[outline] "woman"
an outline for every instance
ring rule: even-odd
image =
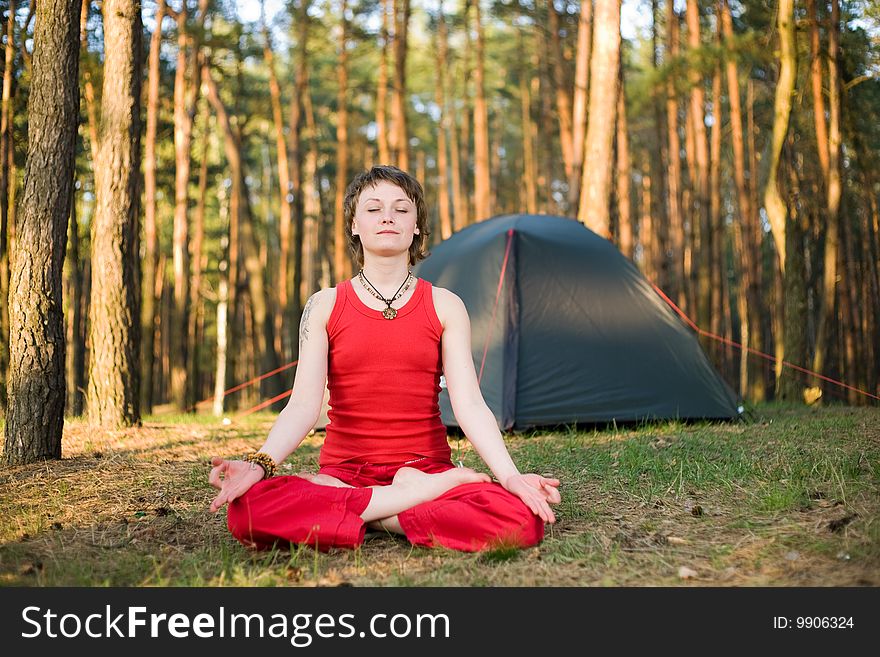
[[[427,256],[427,209],[420,183],[396,167],[378,166],[355,177],[345,193],[344,208],[346,236],[362,270],[350,280],[316,293],[307,301],[300,324],[299,359],[293,390],[260,451],[239,462],[214,457],[209,482],[221,491],[210,505],[213,512],[229,502],[228,525],[234,536],[246,545],[265,548],[277,542],[306,543],[320,549],[357,546],[363,541],[366,526],[404,534],[412,544],[475,551],[502,545],[531,546],[543,539],[544,522],[556,522],[550,504],[559,503],[558,480],[519,472],[508,453],[492,413],[482,399],[471,355],[469,315],[456,294],[413,277],[408,267]],[[274,477],[275,468],[294,451],[318,420],[326,380],[330,395],[329,421],[316,475]],[[468,468],[454,468],[438,402],[440,374],[445,377],[452,407],[460,427],[499,482]]]

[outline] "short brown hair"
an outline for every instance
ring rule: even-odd
[[[409,248],[409,264],[413,265],[428,256],[427,246],[429,237],[427,207],[422,186],[414,177],[398,168],[390,165],[378,165],[357,175],[347,187],[344,198],[344,222],[345,234],[349,248],[360,267],[364,265],[364,255],[360,237],[352,234],[352,225],[359,197],[363,190],[374,186],[381,181],[386,181],[399,187],[414,204],[417,212],[417,226],[420,234],[414,236],[413,241]]]

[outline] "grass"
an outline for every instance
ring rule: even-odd
[[[240,455],[260,445],[274,417],[259,413],[225,425],[213,418],[163,415],[147,418],[141,429],[95,432],[76,419],[66,422],[62,460],[0,469],[0,586],[325,586],[348,585],[417,586],[645,586],[649,585],[780,586],[880,585],[880,412],[876,408],[764,406],[756,409],[749,423],[659,423],[591,430],[564,429],[505,436],[519,468],[561,478],[563,501],[556,508],[558,518],[539,547],[519,551],[505,546],[477,554],[415,548],[399,537],[371,533],[359,550],[321,553],[303,547],[254,553],[240,546],[225,529],[225,514],[206,511],[215,491],[206,483],[210,455]],[[283,473],[316,468],[321,434],[310,436],[282,468]],[[474,468],[486,469],[465,440],[452,439],[453,455]],[[698,573],[683,580],[678,574],[683,566]]]

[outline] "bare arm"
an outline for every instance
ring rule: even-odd
[[[448,291],[444,294],[444,313],[446,321],[442,338],[442,353],[444,372],[453,412],[462,430],[501,484],[508,490],[518,495],[536,515],[549,522],[553,522],[555,518],[548,504],[559,502],[558,481],[531,474],[520,474],[508,452],[494,416],[481,395],[471,352],[470,322],[465,305],[458,296]]]
[[[285,407],[279,414],[260,450],[268,454],[278,463],[284,461],[299,445],[315,425],[319,417],[327,376],[328,337],[325,328],[335,299],[332,290],[321,290],[310,297],[303,311],[299,334],[299,357],[292,392]]]
[[[304,308],[300,324],[299,347],[299,359],[293,389],[287,404],[277,418],[260,450],[270,456],[277,463],[282,462],[296,449],[315,424],[319,415],[326,382],[328,346],[326,326],[335,298],[334,290],[323,290],[311,296]],[[211,510],[215,512],[225,504],[243,495],[265,475],[263,469],[250,463],[213,457],[209,482],[220,491],[210,505]]]

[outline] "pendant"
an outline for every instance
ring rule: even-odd
[[[397,310],[389,306],[381,312],[385,318],[389,320],[393,320],[397,315]]]

